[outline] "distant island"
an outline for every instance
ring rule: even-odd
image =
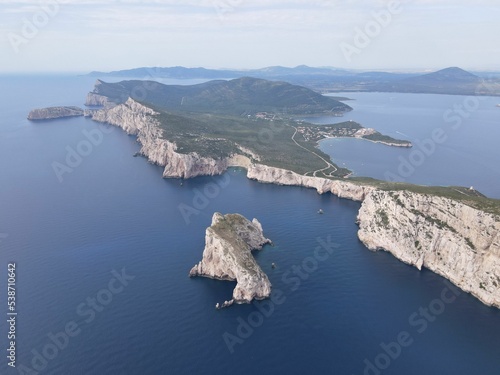
[[[84,116],[84,110],[78,107],[72,106],[59,106],[57,107],[51,107],[35,109],[31,110],[27,118],[32,121],[49,120],[53,119],[71,117]]]
[[[276,81],[283,81],[307,87],[322,92],[386,92],[470,95],[500,96],[500,80],[496,74],[492,76],[487,73],[474,74],[457,67],[450,67],[431,73],[403,73],[368,71],[362,72],[332,68],[318,68],[303,65],[292,68],[276,66],[259,69],[245,70],[214,69],[177,67],[146,67],[109,72],[93,72],[88,75],[101,78],[109,76],[127,78],[139,78],[143,80],[153,80],[162,78],[179,79],[230,79],[246,77],[252,77]]]

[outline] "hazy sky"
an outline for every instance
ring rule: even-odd
[[[293,66],[302,65],[365,69],[436,69],[452,66],[475,70],[500,70],[500,0],[404,0],[400,1],[322,0],[204,0],[197,1],[159,0],[110,0],[106,1],[78,0],[0,0],[0,72],[76,71],[81,72],[95,70],[105,71],[143,66],[177,66],[221,68],[256,68],[274,65]],[[369,32],[368,36],[360,36],[360,31]],[[375,11],[386,17],[375,17]]]

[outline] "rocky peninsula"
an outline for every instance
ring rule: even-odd
[[[301,186],[315,189],[321,194],[329,192],[340,197],[362,202],[358,220],[360,227],[358,234],[361,241],[371,250],[383,249],[390,252],[399,259],[420,269],[426,267],[445,277],[462,289],[474,295],[484,303],[500,308],[500,218],[498,214],[474,206],[474,200],[464,203],[445,196],[402,190],[397,184],[394,191],[389,189],[390,185],[355,182],[347,179],[333,179],[303,175],[292,171],[263,164],[244,152],[219,159],[203,157],[195,153],[179,153],[176,144],[165,139],[155,111],[129,98],[126,102],[111,108],[96,111],[92,116],[94,120],[118,126],[130,134],[135,134],[142,145],[141,152],[151,161],[164,167],[163,177],[186,178],[204,175],[216,175],[224,173],[228,167],[237,166],[247,168],[247,177],[261,182],[290,186]],[[194,268],[203,273],[204,262]],[[246,300],[240,295],[234,295],[235,300]]]
[[[49,120],[61,118],[71,117],[84,116],[85,112],[83,109],[75,106],[57,106],[55,107],[51,107],[35,109],[31,110],[27,118],[32,121]]]
[[[211,226],[207,228],[205,238],[205,247],[202,260],[189,271],[189,277],[201,276],[221,280],[238,281],[233,293],[232,299],[216,306],[216,308],[229,306],[234,303],[249,303],[254,299],[264,299],[269,297],[271,292],[271,284],[267,276],[258,265],[252,254],[252,250],[261,250],[263,246],[272,242],[263,236],[262,226],[256,218],[251,221],[238,214],[225,214],[215,213],[212,218]]]
[[[310,141],[319,142],[324,139],[331,138],[353,138],[364,139],[373,142],[395,147],[412,147],[412,143],[408,141],[395,139],[384,135],[372,128],[365,128],[352,120],[333,125],[307,126],[297,126],[297,133],[306,141]]]
[[[244,121],[238,118],[204,114],[195,118],[180,116],[128,97],[119,104],[111,104],[118,98],[106,99],[105,93],[116,86],[106,86],[99,80],[95,92],[89,94],[88,101],[107,106],[87,113],[93,120],[118,126],[129,134],[136,135],[141,147],[140,153],[153,163],[164,167],[163,178],[189,178],[198,176],[223,174],[230,166],[246,168],[248,178],[264,183],[313,188],[320,194],[329,192],[340,197],[362,202],[358,217],[359,228],[358,237],[371,250],[385,249],[399,259],[420,269],[425,267],[445,277],[465,291],[471,293],[487,305],[500,307],[500,204],[498,200],[488,199],[471,189],[450,187],[430,187],[365,179],[341,178],[349,173],[329,162],[329,158],[314,147],[318,140],[330,136],[356,135],[374,141],[388,141],[371,130],[365,130],[356,123],[348,122],[321,128],[320,132],[310,131],[302,124],[296,127],[278,119],[260,120],[245,114]],[[246,302],[254,298],[264,298],[270,290],[257,268],[252,268],[257,278],[250,277],[248,271],[233,259],[231,267],[236,267],[232,274],[227,272],[223,249],[210,246],[227,242],[240,245],[244,248],[254,248],[243,240],[218,230],[228,220],[219,214],[214,216],[215,231],[212,227],[207,229],[207,248],[202,261],[192,269],[190,274],[238,281],[242,286],[236,288],[232,300],[225,303]],[[273,141],[270,147],[262,135],[270,135]],[[209,260],[215,255],[219,256],[217,265]],[[260,229],[260,243],[256,248],[265,243]],[[226,132],[230,137],[224,139],[220,132]],[[232,129],[237,129],[238,137],[231,133]],[[250,254],[246,259],[255,262]]]

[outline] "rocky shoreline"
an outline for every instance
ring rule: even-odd
[[[374,143],[377,143],[392,147],[408,148],[412,148],[413,146],[414,145],[410,142],[400,143],[389,142],[378,140],[374,140],[361,136],[330,136],[322,139],[318,141],[318,147],[321,142],[325,140],[332,139],[338,139],[342,138],[347,139],[359,139],[367,141]]]
[[[75,117],[83,116],[86,114],[84,109],[74,106],[59,106],[55,107],[40,108],[31,110],[28,115],[27,119],[32,121],[51,120],[60,118]]]
[[[403,191],[392,192],[388,191],[374,191],[364,200],[358,215],[359,230],[358,237],[370,250],[386,250],[400,260],[421,270],[424,267],[444,277],[466,292],[470,293],[487,305],[500,307],[500,221],[498,216],[478,210],[459,202],[446,198]]]
[[[98,110],[93,113],[91,118],[96,121],[120,127],[128,134],[136,135],[139,142],[142,146],[140,152],[151,162],[164,167],[163,178],[190,178],[198,176],[210,176],[223,174],[229,167],[241,167],[247,169],[247,178],[261,182],[292,186],[300,186],[314,188],[321,194],[329,192],[343,198],[362,201],[368,193],[375,188],[368,186],[363,186],[346,181],[328,179],[324,178],[300,175],[292,171],[264,165],[252,161],[248,156],[239,154],[217,160],[210,158],[202,157],[195,153],[182,154],[177,152],[177,145],[162,138],[162,131],[158,122],[153,116],[157,113],[151,109],[129,98],[126,102],[112,108]]]
[[[202,260],[190,270],[189,277],[199,276],[222,280],[236,281],[237,285],[233,291],[232,299],[221,304],[217,303],[216,308],[228,307],[234,303],[249,303],[254,299],[264,299],[269,297],[271,293],[271,284],[267,276],[258,265],[251,253],[254,250],[261,250],[263,246],[272,242],[264,237],[262,227],[257,219],[249,220],[238,214],[231,214],[223,215],[219,213],[215,213],[212,218],[211,226],[207,228],[205,238],[205,246]]]
[[[425,267],[445,277],[463,290],[470,293],[486,304],[500,308],[500,218],[496,215],[475,209],[452,199],[411,192],[387,192],[368,185],[362,185],[347,181],[300,175],[291,171],[260,164],[243,153],[216,160],[193,153],[183,154],[177,152],[177,146],[162,137],[163,133],[155,116],[155,111],[129,98],[125,103],[93,111],[89,115],[93,120],[118,126],[128,133],[136,135],[142,147],[140,153],[154,163],[164,167],[163,178],[188,178],[206,175],[220,175],[230,167],[242,167],[247,169],[247,177],[263,183],[314,188],[321,194],[329,192],[340,197],[362,202],[358,218],[359,228],[358,237],[371,250],[384,249],[399,259],[420,269]],[[98,94],[89,93],[90,98]]]

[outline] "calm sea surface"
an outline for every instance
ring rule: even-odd
[[[320,148],[332,157],[335,162],[354,171],[354,175],[397,181],[404,181],[423,185],[460,186],[472,187],[491,197],[500,198],[500,153],[498,143],[500,139],[500,108],[495,106],[500,103],[499,97],[475,97],[443,95],[379,93],[343,93],[335,95],[342,95],[356,100],[346,101],[354,110],[335,122],[346,120],[357,121],[366,127],[370,127],[394,138],[409,140],[414,144],[413,148],[396,148],[357,139],[330,139],[322,141]],[[311,118],[310,121],[320,124],[332,123],[332,118]]]
[[[220,177],[184,181],[161,179],[161,169],[131,155],[140,149],[134,138],[117,129],[110,131],[83,117],[32,124],[25,119],[30,108],[57,105],[81,105],[95,79],[83,77],[32,77],[0,77],[0,252],[0,300],[3,317],[0,327],[0,374],[28,373],[33,367],[40,374],[76,375],[81,374],[291,374],[498,375],[500,367],[500,310],[487,307],[465,292],[455,296],[442,278],[426,270],[419,271],[400,262],[385,252],[372,253],[357,240],[355,220],[360,204],[307,189],[259,184],[248,180],[242,170],[232,170]],[[204,243],[204,232],[214,212],[237,213],[261,220],[266,235],[275,242],[257,255],[257,260],[273,284],[275,304],[243,305],[217,311],[214,304],[230,298],[234,283],[187,277],[191,267],[201,259]],[[499,197],[498,154],[491,147],[498,139],[498,130],[489,104],[472,115],[410,178],[418,182],[467,184]],[[350,94],[355,111],[346,116],[391,135],[406,134],[411,141],[428,137],[432,112],[437,114],[462,98],[387,94]],[[385,172],[377,164],[391,159],[383,153],[395,152],[394,157],[410,152],[356,140],[350,143],[341,140],[332,142],[333,159],[351,167],[359,174],[374,170],[374,175]],[[17,270],[17,371],[7,366],[7,264],[15,261]],[[53,162],[64,164],[69,151],[79,149],[86,153],[59,181],[53,169]],[[100,132],[103,138],[89,149],[84,131]],[[186,219],[178,208],[192,206],[196,211]],[[366,155],[372,167],[361,166]],[[321,144],[328,151],[331,140]],[[321,207],[325,215],[316,214]]]

